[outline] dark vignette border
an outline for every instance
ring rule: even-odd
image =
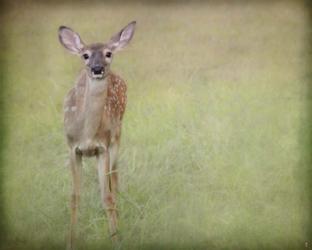
[[[308,29],[306,32],[306,55],[307,65],[305,71],[304,80],[307,85],[308,92],[305,98],[307,98],[307,105],[306,109],[308,113],[304,121],[303,130],[306,134],[301,134],[300,137],[305,149],[302,155],[302,161],[304,168],[304,185],[309,198],[309,216],[306,230],[308,237],[307,239],[308,247],[303,246],[299,249],[312,249],[312,124],[312,96],[312,0],[298,0],[297,3],[303,3],[307,12],[308,22]],[[4,150],[6,143],[7,136],[5,111],[6,109],[6,104],[3,97],[7,95],[6,86],[6,76],[7,68],[6,61],[2,53],[8,46],[5,35],[5,28],[6,22],[5,13],[10,7],[18,4],[18,1],[0,0],[0,249],[37,249],[27,244],[27,246],[8,246],[7,235],[8,237],[7,229],[8,227],[5,214],[4,200],[4,192],[3,181],[5,177],[3,172],[5,161]],[[164,245],[160,243],[159,245],[150,245],[140,246],[140,249],[160,250],[161,249],[183,250],[192,249],[196,250],[213,249],[217,247],[211,242],[202,242],[182,247],[171,245]],[[114,1],[96,0],[91,1],[85,0],[48,0],[46,1],[35,0],[31,1],[24,1],[28,4],[35,4],[37,3],[51,5],[70,5],[78,2],[84,4],[90,4],[90,2],[94,4],[105,2],[118,5],[125,1],[119,0]],[[129,2],[137,2],[149,5],[166,5],[179,4],[191,2],[196,4],[200,4],[206,1],[197,0],[193,1],[189,0],[184,0],[180,1],[176,0],[125,0]],[[263,4],[269,4],[277,0],[256,0],[252,1],[244,0],[210,0],[209,2],[218,4],[228,2],[235,4],[248,4],[256,2]],[[55,243],[45,242],[45,250],[54,249],[62,249],[65,247],[62,242],[56,245]],[[298,245],[287,245],[281,242],[280,249],[288,250],[293,249],[297,249]],[[109,249],[109,246],[93,246],[92,249]],[[257,248],[258,249],[275,250],[264,245]],[[137,249],[135,245],[124,247],[130,249]],[[228,249],[225,245],[222,249]],[[239,249],[245,249],[244,247]]]
[[[311,248],[312,242],[312,0],[305,0],[305,7],[307,11],[308,21],[308,29],[306,32],[307,37],[306,38],[306,53],[307,66],[305,75],[305,79],[307,86],[308,91],[306,99],[307,99],[307,105],[306,109],[308,113],[307,116],[306,124],[304,129],[307,134],[302,136],[308,140],[304,143],[306,151],[303,157],[306,164],[306,169],[305,169],[307,181],[306,184],[306,191],[309,195],[309,215],[308,222],[307,235],[309,235],[309,244]]]
[[[3,249],[6,241],[7,232],[6,230],[7,226],[4,208],[4,189],[3,185],[4,173],[3,169],[4,165],[4,150],[6,138],[6,127],[4,113],[6,104],[3,97],[6,95],[5,81],[6,75],[6,68],[5,59],[2,53],[6,48],[7,43],[5,37],[5,33],[4,29],[5,23],[5,19],[4,14],[6,10],[6,4],[4,0],[0,1],[0,40],[1,38],[0,45],[0,249]]]

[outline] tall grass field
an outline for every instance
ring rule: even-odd
[[[2,19],[3,41],[1,48],[4,77],[4,83],[1,96],[5,109],[1,113],[5,128],[2,175],[4,222],[6,229],[5,249],[65,249],[70,219],[71,174],[68,165],[68,151],[63,131],[63,99],[72,86],[83,64],[81,59],[67,52],[58,41],[57,32],[59,25],[66,25],[78,32],[86,43],[104,42],[133,19],[137,21],[136,33],[129,46],[113,58],[112,70],[126,80],[128,87],[128,102],[123,124],[121,147],[118,163],[120,186],[118,197],[120,249],[142,250],[151,249],[312,249],[310,206],[309,146],[310,117],[312,112],[309,71],[309,29],[308,10],[301,1],[255,1],[163,2],[152,1],[102,2],[18,1],[8,2]],[[79,213],[78,249],[111,249],[107,220],[102,208],[95,159],[85,159],[82,180],[82,196]]]

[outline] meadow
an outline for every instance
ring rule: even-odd
[[[68,165],[68,152],[63,132],[63,98],[72,86],[82,64],[80,59],[70,54],[58,43],[57,30],[60,25],[67,25],[77,31],[85,42],[105,41],[122,27],[133,20],[137,20],[137,29],[131,44],[114,58],[112,69],[124,78],[128,85],[128,104],[123,123],[122,141],[119,160],[120,190],[118,197],[120,231],[122,236],[121,249],[299,249],[312,246],[310,210],[308,142],[311,100],[307,71],[310,66],[307,52],[309,23],[307,9],[299,1],[239,3],[220,2],[166,3],[131,1],[125,3],[85,2],[71,3],[28,1],[9,3],[4,16],[2,55],[5,72],[5,87],[2,94],[5,109],[1,113],[5,126],[5,146],[2,150],[3,158],[2,180],[4,217],[7,233],[4,249],[64,249],[69,225],[69,201],[71,190],[71,177]],[[101,206],[95,160],[85,160],[79,219],[79,249],[109,249],[111,245],[108,235],[106,218]]]

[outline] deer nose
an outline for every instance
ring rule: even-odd
[[[95,66],[93,67],[92,68],[92,72],[95,74],[102,74],[103,70],[104,72],[104,67],[102,66]]]

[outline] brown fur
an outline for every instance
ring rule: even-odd
[[[82,41],[79,35],[69,28],[64,26],[59,27],[59,39],[61,43],[66,49],[75,54],[81,56],[85,63],[85,67],[81,72],[74,87],[68,93],[64,102],[64,123],[65,133],[70,150],[70,164],[73,180],[73,188],[71,200],[71,217],[69,241],[68,248],[73,250],[78,214],[78,206],[80,198],[80,184],[82,164],[82,156],[89,157],[96,155],[102,203],[108,217],[109,231],[114,242],[117,240],[117,222],[116,199],[118,175],[117,170],[117,158],[121,135],[122,119],[125,111],[127,99],[126,94],[127,89],[126,84],[120,77],[110,71],[110,65],[112,61],[112,54],[126,46],[133,36],[136,22],[131,22],[123,29],[111,38],[107,44],[99,43],[89,45],[85,45]]]
[[[96,122],[92,125],[93,131],[89,131],[93,134],[89,136],[90,143],[94,143],[99,142],[108,147],[111,141],[119,141],[121,134],[121,123],[125,111],[127,99],[126,93],[127,89],[125,81],[117,75],[111,72],[110,71],[105,79],[107,86],[103,86],[103,90],[95,98],[99,99],[99,107],[95,110],[91,110],[86,99],[89,97],[88,92],[90,90],[87,85],[87,73],[83,70],[75,87],[70,90],[65,99],[64,106],[64,113],[65,111],[64,119],[65,131],[69,145],[72,149],[76,146],[79,146],[80,141],[84,140],[84,131],[86,128],[85,123],[89,121],[82,119],[82,114],[92,113],[92,117],[88,116],[91,121],[89,122]],[[87,145],[94,153],[90,155],[90,152],[81,152],[88,156],[93,156],[94,154],[96,145]]]

